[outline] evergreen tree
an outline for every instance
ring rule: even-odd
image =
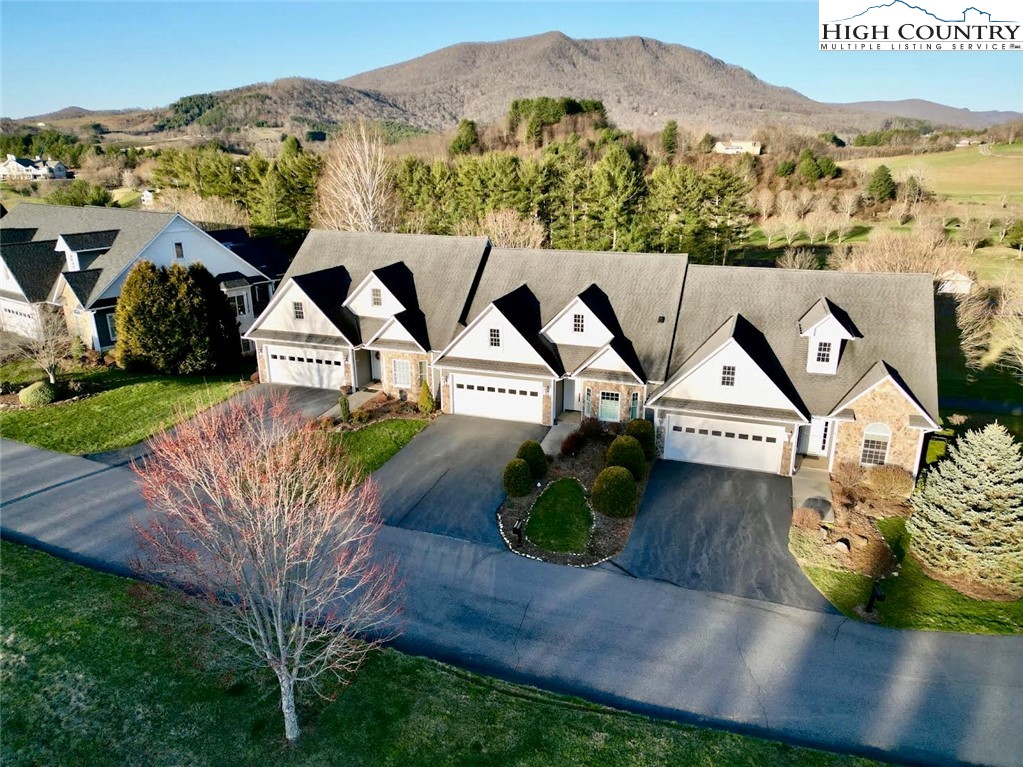
[[[607,250],[630,250],[630,239],[635,214],[645,194],[645,181],[639,169],[622,145],[614,142],[594,166],[588,197],[589,204],[588,217],[592,225],[592,235],[587,245],[588,249]]]
[[[949,457],[931,469],[921,489],[912,498],[913,512],[908,524],[913,555],[934,575],[968,579],[1016,597],[1023,596],[1023,456],[1019,446],[1004,427],[996,423],[977,431],[969,431],[950,448]]]
[[[823,174],[819,165],[816,157],[811,150],[806,149],[801,153],[798,167],[801,175],[812,186],[814,183],[822,178]]]
[[[650,245],[661,252],[685,252],[695,256],[705,243],[706,228],[702,213],[704,191],[700,175],[690,166],[682,165],[673,167],[662,163],[652,173],[648,182],[649,192],[646,204],[646,217],[650,232]]]
[[[194,297],[192,304],[195,312],[189,351],[182,366],[182,372],[221,371],[232,371],[238,368],[241,355],[241,343],[239,327],[236,313],[215,277],[201,264],[195,263],[188,268],[189,289]]]
[[[449,154],[454,155],[467,154],[479,145],[479,137],[476,123],[471,120],[464,119],[459,122],[456,134],[449,147]]]
[[[785,178],[792,176],[796,170],[796,164],[790,160],[786,160],[778,163],[776,170],[776,175]]]
[[[429,415],[433,413],[436,408],[434,397],[428,382],[425,378],[422,381],[418,401],[418,407],[421,413],[425,415]]]
[[[170,316],[161,309],[171,298],[168,286],[166,270],[158,269],[151,261],[140,261],[129,273],[123,285],[115,308],[115,323],[117,334],[114,355],[119,365],[124,368],[149,367],[159,369],[164,361],[163,340],[169,330]]]
[[[753,212],[748,203],[747,198],[751,190],[750,182],[727,167],[718,167],[710,169],[702,178],[705,191],[703,205],[703,220],[712,239],[715,253],[723,265],[727,263],[729,253],[744,242],[748,238],[753,216]]]
[[[249,199],[249,209],[253,227],[258,230],[274,230],[285,228],[289,222],[287,187],[276,163],[269,165]]]
[[[888,167],[884,165],[880,165],[873,173],[867,188],[867,195],[875,201],[880,202],[888,201],[894,199],[896,195],[896,185]]]
[[[711,134],[707,133],[701,139],[697,146],[697,150],[702,153],[710,153],[713,149],[716,143],[715,137]]]
[[[828,156],[821,156],[817,158],[817,164],[821,172],[822,177],[832,179],[837,178],[840,174],[840,170],[836,163]]]
[[[677,121],[671,120],[666,123],[661,135],[661,147],[667,157],[670,158],[674,156],[678,148],[678,130]]]
[[[349,423],[351,420],[351,407],[348,395],[343,390],[339,394],[339,420],[343,423]]]

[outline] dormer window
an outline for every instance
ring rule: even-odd
[[[816,363],[826,364],[830,364],[832,351],[832,342],[821,341],[817,343],[816,358]]]
[[[489,343],[490,347],[495,347],[499,348],[501,345],[501,338],[500,329],[496,328],[491,328],[489,331]]]
[[[576,333],[583,333],[585,329],[585,318],[583,314],[573,314],[573,331]]]
[[[807,340],[807,354],[806,369],[809,374],[836,375],[845,344],[862,337],[849,315],[838,306],[825,297],[821,297],[803,316],[797,323],[799,334]]]
[[[735,387],[736,370],[735,366],[726,365],[722,367],[721,378],[721,386],[730,387]]]
[[[377,307],[382,306],[382,290],[379,288],[371,288],[371,296],[372,306]]]

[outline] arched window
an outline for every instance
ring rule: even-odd
[[[864,431],[861,455],[861,465],[877,466],[884,465],[887,460],[891,434],[891,430],[887,425],[880,423],[872,423]]]

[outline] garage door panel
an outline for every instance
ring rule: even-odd
[[[786,432],[783,427],[682,416],[670,416],[664,456],[668,459],[774,473],[778,473]]]
[[[275,383],[337,390],[345,385],[343,353],[336,351],[329,351],[299,347],[289,347],[273,346],[267,349],[267,362],[270,381]]]
[[[460,374],[453,374],[451,383],[452,413],[477,416],[503,420],[543,423],[543,382],[530,380]]]

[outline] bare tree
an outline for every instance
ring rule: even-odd
[[[1000,287],[995,333],[1001,346],[1000,352],[996,364],[1023,381],[1023,290],[1018,283],[1006,276]]]
[[[1004,211],[997,220],[995,226],[997,233],[999,244],[1003,244],[1009,232],[1021,218],[1021,212],[1017,209],[1010,209],[1003,205]]]
[[[919,229],[907,235],[889,231],[875,232],[867,243],[852,248],[848,257],[843,260],[840,268],[847,271],[872,272],[929,273],[937,280],[947,271],[965,272],[962,249],[951,244],[945,237],[927,229]]]
[[[790,190],[785,189],[778,193],[776,200],[776,209],[782,218],[800,218],[800,204]]]
[[[956,320],[960,337],[960,347],[968,368],[978,370],[982,367],[991,343],[996,306],[990,291],[974,286],[970,293],[959,298],[956,308]]]
[[[847,219],[852,219],[854,215],[858,212],[861,202],[861,197],[859,192],[855,190],[849,190],[842,193],[838,198],[839,210],[845,215]]]
[[[802,189],[796,197],[797,210],[800,218],[804,218],[813,210],[818,198],[816,194],[811,189]]]
[[[765,222],[775,212],[776,197],[773,191],[767,187],[763,187],[756,193],[755,200],[756,207],[759,213],[761,222]]]
[[[176,212],[198,224],[219,224],[235,227],[248,227],[250,223],[249,215],[242,207],[226,199],[217,197],[202,197],[194,193],[177,189],[168,189],[161,192],[154,201],[153,209],[158,210]]]
[[[512,208],[488,212],[480,223],[463,222],[458,229],[458,234],[468,236],[487,236],[495,246],[505,248],[540,248],[544,246],[547,236],[544,226],[536,219],[524,220]]]
[[[817,257],[811,249],[807,248],[794,248],[790,247],[785,249],[783,255],[777,259],[776,266],[780,268],[791,269],[816,269],[820,266]]]
[[[796,215],[787,215],[782,218],[782,233],[787,245],[791,247],[798,240],[799,236],[803,234],[803,223]]]
[[[979,246],[986,240],[990,233],[987,223],[979,219],[970,218],[959,228],[959,239],[966,247],[970,253],[974,253]]]
[[[766,239],[768,248],[772,247],[774,241],[781,235],[784,228],[782,220],[776,217],[765,219],[761,224],[760,228]]]
[[[295,686],[308,686],[322,695],[324,682],[347,682],[376,643],[394,636],[398,589],[394,567],[381,561],[374,544],[381,524],[377,491],[369,481],[356,486],[356,475],[330,434],[317,429],[288,408],[285,400],[260,398],[209,409],[150,442],[151,456],[135,468],[145,500],[154,513],[151,522],[138,528],[143,555],[138,564],[142,572],[162,583],[185,588],[209,623],[237,642],[234,661],[245,666],[271,669],[278,679],[287,740],[295,741],[300,733],[295,704]]]
[[[64,314],[59,308],[46,304],[37,304],[37,333],[34,337],[21,339],[20,348],[22,358],[30,361],[46,374],[50,383],[55,384],[60,365],[71,353],[74,343],[74,338],[68,328]]]
[[[348,127],[333,139],[325,161],[318,185],[318,199],[314,216],[316,225],[321,228],[345,231],[392,231],[397,219],[397,198],[390,168],[385,155],[385,143],[382,136],[361,120],[356,124]]]

